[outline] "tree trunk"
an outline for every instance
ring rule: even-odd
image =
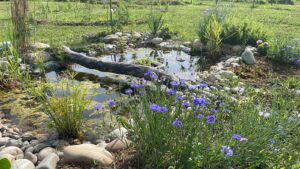
[[[164,84],[169,86],[169,83],[174,80],[179,80],[174,77],[170,75],[168,75],[161,71],[147,66],[138,65],[125,63],[105,62],[98,60],[95,58],[89,57],[84,54],[75,52],[73,51],[69,48],[64,46],[64,51],[66,60],[83,66],[90,69],[93,69],[105,72],[109,72],[118,74],[129,75],[140,78],[143,78],[145,73],[149,71],[155,72],[162,81]]]

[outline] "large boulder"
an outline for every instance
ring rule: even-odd
[[[92,144],[80,144],[82,145],[77,145],[69,146],[65,147],[63,151],[64,155],[64,163],[90,163],[95,161],[100,163],[102,165],[107,166],[112,164],[113,160],[113,156],[106,150],[105,149]]]
[[[241,56],[243,61],[247,64],[252,65],[256,63],[256,60],[253,53],[250,48],[246,48],[244,52],[243,52]]]
[[[17,160],[12,162],[11,169],[35,169],[35,168],[34,164],[30,161],[26,159],[19,159]]]
[[[9,146],[5,148],[0,151],[0,155],[7,154],[9,154],[13,156],[17,159],[22,159],[24,157],[24,153],[23,152],[20,148],[13,146]]]
[[[59,156],[55,153],[52,153],[50,154],[40,162],[40,164],[35,168],[38,169],[56,169],[57,164],[59,160]]]
[[[104,38],[104,42],[106,43],[110,43],[118,41],[120,38],[119,36],[115,35],[111,34],[113,35],[108,35],[105,37]]]

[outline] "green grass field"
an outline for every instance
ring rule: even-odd
[[[34,2],[30,1],[30,16],[31,20],[36,20],[42,22],[39,24],[30,24],[32,39],[35,41],[50,43],[58,43],[69,44],[74,41],[78,41],[82,35],[108,30],[107,26],[92,23],[103,22],[107,21],[108,8],[107,5],[67,2]],[[300,38],[300,6],[299,1],[294,5],[256,5],[256,8],[251,8],[252,3],[236,3],[222,2],[221,5],[228,9],[233,16],[243,20],[250,19],[264,24],[271,34],[271,38],[288,38],[286,39]],[[197,38],[197,30],[201,17],[206,10],[214,7],[214,1],[201,1],[201,3],[194,1],[194,5],[160,6],[152,7],[157,10],[165,11],[165,23],[171,30],[179,33],[179,39],[184,40],[192,40]],[[144,24],[131,24],[124,27],[124,31],[148,31],[148,27],[145,23],[150,12],[150,7],[141,5],[130,5],[129,10],[131,21],[143,21]],[[0,2],[0,41],[8,40],[7,31],[7,24],[9,21],[10,15],[8,2]],[[55,24],[60,22],[60,25]],[[83,23],[87,26],[82,25]]]

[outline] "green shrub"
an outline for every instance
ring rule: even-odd
[[[128,123],[123,120],[121,124],[129,128],[132,134],[133,147],[137,150],[137,156],[145,166],[139,166],[142,168],[187,168],[191,169],[202,168],[214,169],[217,168],[278,168],[285,167],[290,168],[295,167],[300,158],[299,153],[295,150],[299,143],[300,132],[298,128],[300,124],[299,118],[297,114],[300,104],[300,97],[295,90],[300,88],[300,80],[298,77],[298,83],[293,82],[295,88],[291,88],[285,82],[275,83],[270,90],[270,86],[257,90],[250,87],[245,89],[244,97],[235,96],[237,100],[231,100],[232,96],[230,92],[221,92],[215,91],[213,96],[205,96],[202,92],[206,85],[204,82],[199,87],[195,86],[189,90],[181,90],[180,86],[184,84],[180,82],[172,82],[174,91],[168,90],[160,85],[155,81],[156,85],[149,83],[147,88],[139,87],[134,90],[135,95],[125,99],[122,104],[129,113],[129,117],[132,123]],[[222,146],[228,146],[231,148],[226,150],[222,152]],[[144,94],[138,95],[142,90]]]
[[[239,44],[250,45],[255,46],[257,40],[261,40],[266,41],[268,36],[268,34],[264,26],[254,21],[244,20],[244,21],[231,17],[227,18],[226,18],[223,25],[222,34],[223,43],[232,44]]]
[[[291,62],[289,61],[293,62],[295,61],[292,61],[300,58],[300,43],[299,39],[290,40],[286,40],[283,38],[280,38],[273,40],[270,45],[269,55],[273,62],[284,64]],[[297,62],[296,64],[298,64]]]
[[[258,45],[257,50],[260,55],[265,56],[267,55],[269,47],[269,44],[266,42],[261,43],[263,44]]]
[[[220,55],[221,43],[222,41],[221,36],[221,32],[222,28],[220,23],[219,23],[215,17],[212,17],[208,23],[206,28],[205,29],[204,37],[206,42],[206,49],[208,50],[209,54],[209,56],[214,57],[216,57]]]
[[[39,97],[43,104],[45,109],[45,113],[50,117],[51,121],[51,127],[55,128],[58,132],[59,136],[63,138],[78,138],[82,132],[83,118],[82,114],[84,110],[86,110],[87,106],[89,105],[90,101],[87,97],[87,90],[84,86],[75,84],[67,80],[61,82],[55,86],[54,90],[47,92],[46,96],[40,95]],[[56,91],[60,91],[60,95],[56,95]],[[40,94],[43,92],[35,92]],[[51,88],[44,88],[48,90]],[[43,87],[41,90],[44,91]]]
[[[148,21],[147,23],[152,35],[155,36],[159,35],[158,34],[158,33],[164,25],[163,13],[158,14],[151,12],[151,13],[148,17]]]
[[[178,33],[174,32],[169,29],[169,27],[165,26],[160,30],[159,34],[159,38],[160,37],[166,40],[170,39],[175,36],[177,36]]]

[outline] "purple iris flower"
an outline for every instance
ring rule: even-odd
[[[182,101],[185,97],[181,95],[178,95],[177,97],[176,95],[176,99],[181,101],[181,99]]]
[[[167,108],[165,107],[161,107],[158,105],[154,104],[150,104],[149,108],[154,112],[161,113],[166,113],[167,112]]]
[[[102,108],[103,107],[99,104],[95,104],[97,105],[94,105],[93,109],[97,111],[101,110]]]
[[[130,87],[134,89],[137,89],[141,87],[141,85],[137,84],[130,84]]]
[[[188,89],[191,91],[196,89],[198,87],[195,85],[191,85],[191,87],[190,85]]]
[[[112,99],[111,98],[108,102],[108,106],[110,107],[114,107],[116,104],[114,100]]]
[[[233,155],[233,150],[228,146],[222,146],[221,151],[225,157],[232,157]]]
[[[215,123],[216,119],[215,115],[211,115],[206,117],[206,122],[207,124],[211,124]]]
[[[166,93],[167,93],[168,96],[171,96],[175,94],[177,92],[173,89],[168,89]]]
[[[232,139],[239,141],[241,141],[242,137],[241,135],[235,134],[232,136]]]
[[[158,78],[156,74],[152,71],[146,71],[148,72],[144,73],[144,77],[150,77],[152,79],[157,79]]]
[[[177,127],[177,129],[181,127],[182,123],[177,117],[176,120],[172,122],[172,124],[176,129]]]

